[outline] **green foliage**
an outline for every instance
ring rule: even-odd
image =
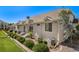
[[[14,34],[13,38],[15,39],[19,36],[17,34]]]
[[[32,38],[33,34],[33,32],[31,31],[27,32],[30,34],[26,37],[28,37]]]
[[[34,44],[35,43],[31,40],[26,40],[24,43],[24,45],[31,49],[33,48]]]
[[[76,28],[79,32],[79,25],[77,25]]]
[[[38,52],[48,52],[49,50],[49,49],[46,44],[43,43],[39,43],[35,45],[32,49],[33,51]]]
[[[13,30],[10,30],[10,32],[13,32]]]
[[[43,43],[43,39],[42,38],[38,38],[38,43]]]
[[[61,16],[65,22],[67,24],[69,21],[69,14],[71,14],[73,13],[69,10],[62,10],[59,14],[59,16]]]
[[[21,37],[18,39],[19,42],[24,43],[25,42],[25,38]]]
[[[7,30],[7,34],[11,37],[18,40],[19,42],[24,43],[25,39],[25,38],[18,35],[14,32],[8,31]]]
[[[30,30],[29,35],[31,36],[33,34]]]
[[[47,44],[47,41],[43,41],[44,44]]]
[[[0,31],[0,52],[20,52],[24,51],[24,49],[17,46],[15,42],[14,42],[2,31]],[[5,38],[2,38],[3,37]]]

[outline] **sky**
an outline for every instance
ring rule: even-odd
[[[67,8],[71,9],[73,13],[74,13],[77,18],[79,18],[79,6],[0,6],[0,20],[2,20],[9,23],[15,23],[19,21],[25,20],[27,16],[33,17],[32,16],[38,15],[52,11],[58,9],[63,8]]]

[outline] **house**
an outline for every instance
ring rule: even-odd
[[[16,24],[10,23],[8,26],[9,30],[16,31],[17,31],[17,29]]]
[[[8,29],[8,23],[4,22],[5,21],[0,20],[0,29]]]
[[[66,24],[65,23],[62,17],[59,16],[61,15],[59,15],[62,10],[65,10],[63,9],[60,9],[53,11],[43,14],[31,17],[30,18],[30,19],[20,22],[17,24],[18,30],[18,31],[23,32],[29,33],[28,32],[30,29],[32,31],[34,36],[37,41],[39,37],[40,38],[41,38],[45,41],[47,41],[48,46],[54,45],[53,44],[55,41],[55,45],[60,43],[67,39],[68,38],[70,34],[69,33],[69,28],[68,30],[67,25],[68,24],[71,24],[73,22],[74,16],[73,14],[69,14],[68,17],[69,17],[68,20],[69,20],[68,23]],[[66,11],[69,11],[67,8]]]
[[[17,32],[20,33],[27,33],[28,31],[27,25],[27,21],[20,21],[15,25],[17,25],[16,29],[17,27]]]

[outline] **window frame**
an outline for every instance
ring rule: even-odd
[[[48,23],[45,23],[45,31],[53,32],[52,31],[52,22]]]

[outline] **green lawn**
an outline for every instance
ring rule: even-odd
[[[4,32],[0,30],[0,52],[22,52],[24,50],[22,48],[18,47],[14,41],[10,40],[10,38],[8,38],[8,37]]]

